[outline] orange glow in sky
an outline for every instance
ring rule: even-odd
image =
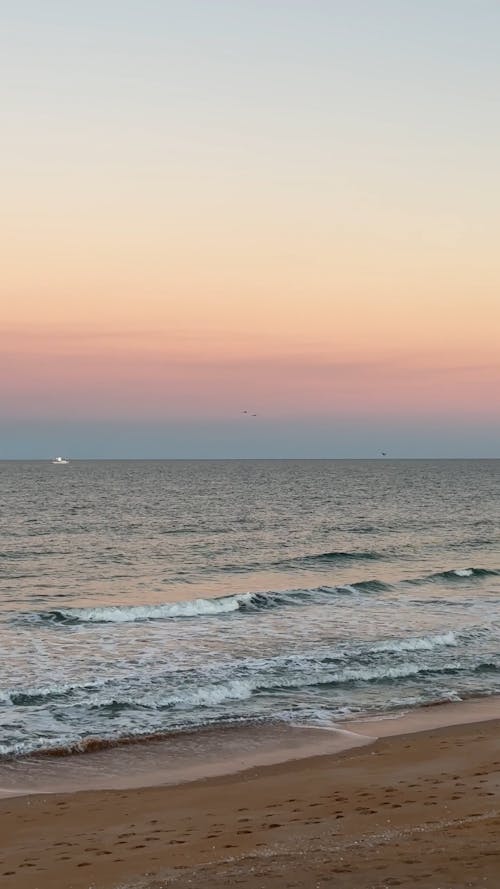
[[[97,2],[55,7],[49,22],[33,1],[11,15],[3,38],[2,104],[8,119],[3,145],[5,181],[2,191],[2,299],[0,341],[0,408],[5,421],[52,419],[141,422],[236,416],[246,404],[270,419],[366,417],[367,429],[374,413],[402,419],[424,416],[490,424],[498,418],[500,382],[500,304],[498,120],[491,112],[492,89],[500,70],[491,35],[500,19],[499,9],[444,2],[434,7],[352,4],[213,3],[155,4],[120,5],[120,15],[106,18]]]

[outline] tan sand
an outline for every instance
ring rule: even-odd
[[[67,794],[24,796],[0,800],[0,885],[8,889],[108,889],[116,887],[215,889],[236,885],[256,889],[345,889],[383,889],[390,886],[460,889],[467,887],[500,887],[500,719],[381,738],[373,744],[339,753],[254,768],[243,772],[174,786],[90,791]]]

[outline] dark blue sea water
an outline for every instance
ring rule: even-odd
[[[326,726],[360,714],[395,713],[427,703],[500,693],[500,461],[467,461],[241,461],[75,462],[62,466],[39,462],[0,463],[0,756],[87,744],[89,738],[113,739],[221,724],[279,721]]]

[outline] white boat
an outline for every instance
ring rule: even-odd
[[[68,464],[69,460],[60,456],[59,456],[52,460],[53,465],[61,465]]]

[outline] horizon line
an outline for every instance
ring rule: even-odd
[[[437,456],[381,456],[317,456],[313,457],[299,456],[267,457],[263,456],[255,457],[250,456],[214,457],[167,457],[163,456],[153,457],[84,457],[66,458],[68,463],[91,462],[240,462],[274,462],[297,461],[309,462],[316,461],[372,461],[383,462],[406,461],[437,461],[460,460],[479,460],[483,461],[500,460],[500,455],[482,456],[461,456],[457,455]],[[0,463],[12,462],[23,463],[28,462],[50,463],[55,457],[49,456],[42,457],[0,457]]]

